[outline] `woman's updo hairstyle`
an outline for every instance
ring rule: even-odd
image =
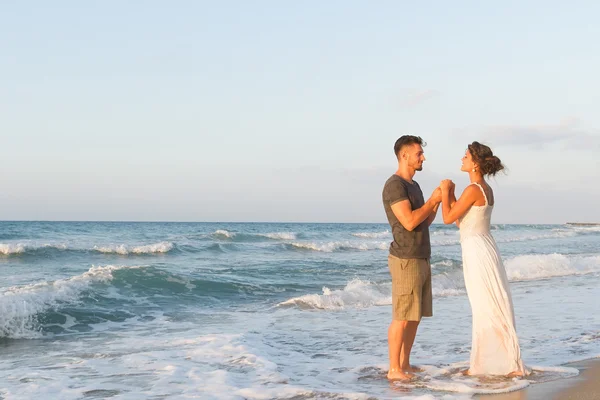
[[[474,162],[478,165],[481,172],[483,176],[493,176],[497,173],[505,168],[501,161],[498,157],[494,155],[491,148],[476,141],[475,141],[468,145],[468,149],[471,155]]]

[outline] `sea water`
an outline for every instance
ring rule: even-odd
[[[459,236],[456,227],[433,224],[431,228],[434,316],[421,321],[411,361],[424,369],[410,383],[389,383],[385,377],[387,366],[387,328],[391,318],[391,283],[386,261],[391,234],[386,224],[201,223],[52,222],[0,222],[0,396],[5,399],[275,399],[384,399],[388,398],[461,399],[477,394],[515,390],[536,382],[567,377],[578,373],[563,363],[600,356],[600,316],[596,299],[600,298],[600,227],[560,225],[494,225],[492,232],[500,249],[511,285],[523,361],[535,371],[528,379],[477,378],[461,376],[460,369],[468,366],[471,337],[471,314],[462,276]]]

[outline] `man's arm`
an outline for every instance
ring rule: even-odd
[[[432,211],[427,219],[427,223],[429,227],[433,222],[435,220],[440,203],[438,203],[434,206],[433,211]]]
[[[403,200],[393,204],[391,208],[396,217],[406,230],[412,231],[430,216],[432,212],[437,211],[439,204],[438,197],[441,197],[441,193],[437,195],[432,195],[423,206],[415,210],[412,210],[410,203],[408,199]],[[433,193],[438,193],[438,188],[437,190]]]

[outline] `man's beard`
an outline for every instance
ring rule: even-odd
[[[423,167],[422,163],[421,165],[414,169],[417,171],[422,171]]]

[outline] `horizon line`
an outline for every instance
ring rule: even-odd
[[[34,219],[30,220],[22,219],[17,219],[13,220],[7,219],[0,219],[0,222],[24,222],[65,223],[182,223],[213,224],[297,224],[385,224],[390,225],[387,221],[381,222],[346,222],[324,221],[317,222],[303,221],[188,221],[166,220],[54,220],[50,219],[46,220],[40,219],[41,220]],[[573,222],[551,223],[531,223],[533,222],[523,223],[497,222],[491,225],[600,225],[600,223],[588,222]],[[455,224],[446,224],[434,221],[431,225],[446,225],[450,226]]]

